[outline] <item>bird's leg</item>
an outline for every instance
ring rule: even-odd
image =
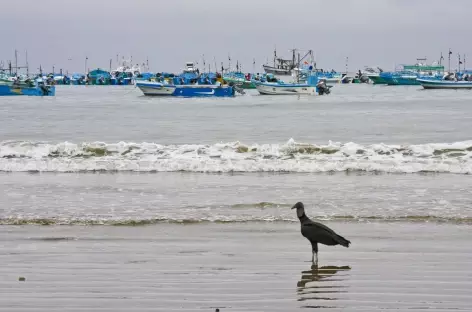
[[[317,266],[318,264],[318,247],[317,242],[313,242],[315,243],[312,243],[312,263]]]

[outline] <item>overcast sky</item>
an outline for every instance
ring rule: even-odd
[[[418,57],[427,57],[430,62],[437,60],[443,51],[446,67],[448,48],[452,49],[451,67],[457,68],[457,53],[470,55],[472,64],[471,18],[472,0],[239,0],[235,1],[219,0],[48,0],[23,0],[19,1],[2,1],[0,8],[1,16],[2,42],[0,46],[0,60],[14,59],[14,49],[20,52],[20,61],[24,61],[24,51],[28,49],[30,68],[38,68],[40,63],[47,70],[62,68],[74,72],[83,72],[87,55],[89,69],[99,67],[108,69],[110,58],[116,68],[116,55],[133,57],[133,63],[149,61],[152,71],[180,71],[186,61],[201,61],[203,55],[213,66],[215,57],[219,68],[222,60],[227,67],[229,53],[234,64],[237,59],[243,64],[243,70],[252,71],[252,61],[256,60],[256,71],[262,71],[260,65],[268,60],[272,63],[273,50],[276,45],[278,55],[290,58],[289,49],[315,50],[318,68],[345,70],[345,59],[349,56],[349,70],[354,71],[367,65],[377,65],[392,70],[395,64],[414,63]]]

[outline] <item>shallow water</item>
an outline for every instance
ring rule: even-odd
[[[134,87],[58,87],[56,98],[13,97],[0,100],[0,311],[129,311],[214,310],[217,306],[223,311],[290,311],[302,308],[329,308],[333,311],[424,310],[470,310],[472,248],[469,241],[472,237],[472,122],[472,91],[424,91],[417,87],[389,87],[365,85],[336,85],[328,97],[274,97],[251,94],[230,99],[164,99],[143,97]],[[291,206],[298,201],[304,201],[308,215],[328,224],[352,241],[350,248],[320,246],[320,268],[311,268],[309,243],[300,234],[299,225]]]

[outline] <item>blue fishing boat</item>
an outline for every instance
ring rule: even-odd
[[[106,71],[99,68],[89,72],[88,77],[88,83],[94,85],[109,85],[111,84],[110,79],[111,81],[111,74],[107,71]]]
[[[418,77],[423,76],[433,76],[442,75],[444,72],[444,66],[435,64],[431,65],[427,65],[419,62],[413,65],[401,65],[402,68],[394,72],[383,72],[378,75],[388,85],[421,85],[417,80]],[[419,61],[423,61],[426,59],[416,59]]]
[[[189,62],[186,69],[180,75],[166,74],[156,74],[156,78],[152,79],[155,81],[148,81],[140,80],[136,81],[136,86],[142,91],[144,95],[151,96],[168,96],[191,97],[231,97],[235,96],[236,87],[228,84],[224,84],[221,75],[213,73],[200,73],[198,69],[195,68],[192,62]]]
[[[87,79],[85,75],[83,74],[77,73],[73,73],[70,79],[70,84],[73,85],[84,85],[87,83]]]
[[[437,76],[433,77],[421,77],[417,78],[418,83],[425,89],[472,89],[472,71],[465,71],[461,73],[449,73],[441,77]]]
[[[20,95],[29,96],[55,96],[55,86],[45,84],[41,81],[29,79],[25,81],[16,81],[12,83],[0,83],[0,96],[16,96]]]

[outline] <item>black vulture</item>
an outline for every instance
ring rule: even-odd
[[[320,223],[313,221],[306,216],[303,203],[298,202],[291,208],[297,210],[297,215],[300,221],[301,225],[301,232],[303,236],[309,240],[312,246],[312,262],[318,265],[318,243],[330,246],[340,245],[345,247],[349,247],[350,241],[341,236],[337,234],[330,228]],[[315,254],[316,256],[316,262],[315,259]]]

